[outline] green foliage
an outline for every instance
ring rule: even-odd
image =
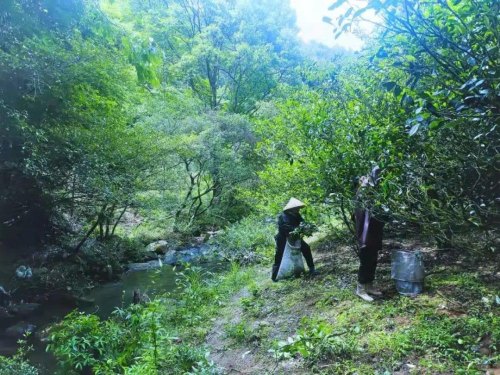
[[[232,270],[220,279],[190,268],[178,276],[179,295],[170,295],[147,304],[118,311],[106,322],[92,315],[74,313],[54,329],[50,347],[67,371],[84,370],[99,373],[153,374],[163,371],[204,374],[215,372],[201,343],[210,321],[232,290],[246,283],[251,276],[235,266],[272,259],[274,226],[251,215],[276,213],[291,195],[307,201],[312,214],[339,217],[350,227],[358,180],[376,164],[382,168],[382,180],[376,188],[359,190],[358,202],[406,233],[434,237],[442,247],[456,246],[466,239],[482,250],[496,251],[498,239],[498,162],[499,64],[498,1],[368,1],[348,6],[335,24],[337,35],[349,29],[367,12],[376,11],[382,24],[365,51],[318,64],[307,63],[297,54],[296,25],[289,3],[278,0],[228,1],[46,0],[3,0],[0,7],[0,238],[47,240],[47,235],[67,239],[60,257],[69,252],[78,253],[59,276],[46,268],[35,274],[50,288],[62,287],[62,280],[84,273],[100,275],[121,270],[120,262],[137,256],[138,242],[117,240],[116,234],[155,239],[175,231],[175,239],[230,225],[215,241],[224,257],[234,262]],[[423,311],[414,300],[403,298],[367,309],[354,302],[349,310],[334,311],[335,325],[324,319],[303,320],[297,334],[276,345],[277,357],[303,356],[308,364],[335,359],[338,372],[353,372],[362,347],[384,359],[387,372],[407,356],[418,353],[425,368],[435,371],[473,372],[497,360],[498,325],[496,295],[472,277],[431,281],[430,288],[455,287],[454,294],[471,300],[467,316],[436,316],[434,298]],[[257,291],[241,302],[246,314],[263,317],[263,294]],[[0,358],[0,370],[35,372],[19,354],[11,359]],[[237,341],[251,340],[249,325],[227,326],[228,335]],[[291,306],[304,297],[292,293],[301,281],[285,283],[282,291],[293,295],[285,302]],[[351,293],[340,289],[327,295],[349,305]],[[132,211],[139,224],[133,229],[119,224]],[[393,322],[412,318],[412,326]],[[348,2],[336,0],[331,11]],[[410,348],[413,343],[428,351]],[[331,304],[326,298],[318,306]]]
[[[183,289],[183,297],[182,304],[177,308],[172,317],[173,321],[184,322],[191,325],[201,322],[204,317],[201,313],[203,306],[208,304],[209,302],[215,305],[221,305],[220,296],[216,288],[211,288],[210,285],[209,273],[203,272],[197,268],[189,269],[185,272],[181,272],[175,282]]]
[[[221,109],[236,113],[248,113],[255,109],[256,102],[266,97],[284,76],[284,70],[288,70],[291,62],[298,59],[296,36],[289,31],[295,31],[295,19],[288,3],[279,1],[227,2],[208,0],[203,2],[203,7],[196,3],[177,0],[170,2],[168,7],[161,3],[149,3],[149,6],[138,6],[129,0],[103,1],[104,9],[128,28],[135,30],[139,37],[130,49],[133,62],[141,76],[147,73],[155,83],[157,80],[177,86],[186,86],[210,109]],[[163,57],[163,71],[155,59],[161,50]]]
[[[102,14],[82,1],[72,1],[60,10],[57,1],[43,0],[37,8],[25,2],[8,1],[12,5],[3,11],[3,30],[8,30],[9,36],[2,37],[0,87],[2,91],[10,91],[14,94],[0,103],[0,115],[4,124],[1,131],[2,172],[8,177],[2,187],[2,199],[11,196],[2,210],[2,231],[8,234],[12,227],[22,227],[35,218],[40,218],[34,228],[41,231],[38,235],[46,235],[50,228],[49,224],[66,215],[82,223],[97,223],[101,238],[109,236],[123,208],[131,205],[135,192],[142,186],[147,168],[156,149],[151,132],[132,125],[133,109],[140,94],[134,75],[117,42],[118,34]],[[27,32],[31,27],[38,29],[36,33]],[[17,27],[24,23],[27,30]],[[9,88],[19,82],[15,90]]]
[[[302,222],[300,225],[291,232],[290,231],[290,236],[292,240],[297,240],[310,236],[315,232],[316,232],[318,228],[315,224],[311,223]]]
[[[214,277],[197,269],[187,269],[179,274],[177,281],[178,289],[174,294],[160,297],[145,305],[133,305],[125,309],[117,309],[108,320],[101,320],[97,316],[74,312],[52,328],[48,349],[55,355],[65,371],[91,369],[96,373],[152,374],[163,371],[169,371],[175,373],[214,374],[215,370],[208,359],[207,351],[200,345],[199,336],[203,334],[203,329],[210,322],[209,318],[215,314],[229,294],[249,281],[250,275],[247,271],[241,271],[236,265],[226,274]]]
[[[446,317],[427,316],[421,318],[421,324],[410,331],[410,338],[416,345],[435,350],[437,356],[448,357],[459,362],[470,360],[466,348],[470,348],[482,338],[476,337],[477,333],[487,331],[486,322],[475,319],[461,319],[453,320]]]
[[[250,341],[253,333],[250,327],[244,322],[240,322],[238,323],[226,326],[225,329],[226,335],[230,338],[235,342],[240,344],[246,342]]]
[[[356,346],[356,342],[349,336],[342,336],[347,332],[336,332],[331,325],[327,322],[314,319],[303,318],[303,319],[296,335],[290,337],[285,341],[279,341],[276,345],[276,349],[271,350],[278,359],[285,359],[300,355],[307,360],[309,364],[314,364],[320,361],[327,360],[342,360],[351,358],[359,350]]]
[[[114,236],[103,242],[95,240],[88,240],[82,248],[79,255],[81,272],[88,274],[97,279],[102,279],[106,280],[118,277],[122,271],[122,265],[127,262],[142,261],[144,258],[144,243],[136,239],[123,238]]]
[[[289,192],[315,202],[350,224],[357,179],[377,164],[382,168],[382,180],[371,200],[388,212],[388,219],[405,231],[434,236],[442,247],[465,246],[463,233],[489,233],[492,239],[497,236],[495,228],[499,215],[495,196],[498,138],[497,115],[499,102],[492,92],[497,92],[498,58],[498,33],[488,32],[477,34],[477,30],[498,30],[498,3],[494,1],[485,2],[463,1],[455,3],[435,1],[406,3],[371,1],[353,5],[338,20],[338,31],[346,30],[366,11],[377,9],[384,25],[366,50],[354,59],[346,57],[324,67],[324,73],[303,67],[301,81],[298,85],[280,87],[281,96],[260,113],[257,130],[262,140],[259,146],[259,153],[269,161],[260,175],[263,182],[260,199],[264,206],[274,203],[268,197],[281,196]],[[480,244],[482,250],[494,251],[495,246],[490,238]],[[478,242],[474,236],[470,242]]]
[[[238,190],[242,187],[251,185],[254,178],[253,171],[256,167],[257,161],[253,151],[255,140],[251,133],[249,120],[244,116],[232,114],[223,114],[212,113],[202,116],[183,118],[182,127],[172,131],[171,136],[173,142],[171,152],[175,163],[179,166],[177,170],[181,179],[184,195],[178,200],[175,215],[176,225],[181,228],[183,224],[189,226],[195,224],[208,226],[234,221],[244,215],[249,208],[237,197]],[[199,218],[204,214],[204,219]]]
[[[265,306],[265,302],[262,298],[261,292],[257,285],[254,285],[252,289],[252,295],[248,297],[241,298],[241,303],[244,313],[256,318],[262,317],[266,316],[266,314],[270,311],[266,311]]]
[[[269,322],[273,332],[268,341],[263,341],[264,347],[283,363],[282,369],[293,363],[302,371],[321,374],[356,373],[379,374],[408,370],[418,373],[436,373],[450,371],[459,374],[481,374],[498,361],[498,339],[500,323],[497,317],[499,305],[494,301],[498,285],[490,279],[462,268],[458,270],[452,267],[444,272],[431,273],[426,280],[426,292],[413,298],[393,294],[393,282],[383,270],[379,281],[385,293],[385,297],[369,305],[354,295],[355,277],[352,273],[357,265],[347,248],[336,252],[334,261],[328,258],[328,266],[335,268],[333,273],[313,282],[305,280],[293,280],[280,283],[272,283],[264,272],[250,289],[251,295],[241,300],[246,324],[254,327],[260,322]],[[299,324],[293,323],[302,318]]]
[[[249,206],[240,196],[242,190],[255,187],[255,171],[261,165],[253,150],[256,140],[252,132],[249,116],[233,113],[249,113],[255,109],[257,101],[265,98],[285,75],[282,65],[298,59],[296,40],[288,35],[294,28],[294,18],[287,4],[276,1],[272,10],[280,17],[274,17],[265,2],[206,3],[203,12],[194,4],[175,1],[167,7],[163,2],[151,2],[145,7],[131,0],[91,2],[75,0],[60,9],[58,0],[43,0],[36,6],[22,1],[10,0],[2,4],[2,41],[0,55],[0,90],[16,94],[0,101],[0,116],[5,126],[1,129],[2,176],[6,176],[0,195],[2,235],[16,237],[16,230],[37,230],[38,240],[57,228],[57,234],[76,230],[69,223],[77,224],[82,241],[96,233],[103,241],[114,234],[128,209],[143,210],[150,231],[160,235],[156,228],[163,227],[180,231],[193,232],[239,220],[249,212]],[[142,197],[149,194],[159,199],[145,202]],[[79,250],[83,243],[77,242],[75,251]]]
[[[271,328],[268,324],[256,324],[255,326],[251,326],[245,321],[239,321],[241,322],[227,324],[225,327],[226,336],[236,345],[247,345],[252,343],[258,345],[264,340],[268,338]]]
[[[225,229],[223,233],[215,238],[213,242],[217,245],[219,253],[225,258],[233,262],[237,262],[240,264],[249,264],[257,262],[266,262],[270,260],[274,247],[274,241],[275,227],[274,223],[270,223],[265,219],[253,216],[249,216],[234,224]]]
[[[20,340],[20,346],[16,353],[11,357],[0,356],[0,374],[4,375],[39,375],[40,371],[27,360],[27,354],[33,349],[27,345],[26,340]]]
[[[155,301],[145,307],[141,306],[134,306],[124,310],[116,310],[112,319],[101,322],[97,316],[78,313],[72,313],[65,318],[64,322],[54,328],[48,349],[56,355],[60,363],[67,369],[73,368],[79,370],[87,367],[93,369],[97,373],[114,373],[119,372],[132,373],[155,373],[162,367],[174,369],[182,373],[187,372],[197,366],[209,367],[204,350],[185,344],[175,344],[177,338],[172,336],[162,324],[165,314],[161,305],[161,301]]]

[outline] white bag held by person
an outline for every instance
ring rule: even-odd
[[[287,239],[285,248],[276,279],[278,280],[281,279],[299,275],[305,271],[301,250],[301,240],[298,240],[291,244],[288,239]]]

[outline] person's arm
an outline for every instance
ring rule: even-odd
[[[370,218],[370,214],[369,210],[365,210],[364,216],[362,224],[361,242],[361,246],[359,247],[363,248],[366,247],[367,242],[367,238],[369,229]]]

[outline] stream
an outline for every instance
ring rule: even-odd
[[[103,319],[108,318],[115,308],[129,306],[132,302],[133,291],[137,289],[151,297],[162,293],[174,291],[176,287],[177,272],[173,264],[180,262],[199,262],[211,250],[206,244],[176,252],[177,256],[173,258],[172,251],[161,260],[156,260],[143,263],[129,264],[129,270],[121,276],[120,280],[99,285],[82,297],[91,302],[76,308],[80,311],[94,314]],[[42,369],[42,373],[53,374],[56,367],[55,357],[45,351],[46,343],[42,343],[36,333],[41,331],[50,324],[58,321],[74,309],[64,302],[48,302],[42,304],[36,312],[23,320],[37,327],[34,335],[30,338],[29,343],[33,345],[34,351],[30,353],[29,358],[36,365]],[[7,334],[6,329],[20,322],[23,318],[0,318],[0,355],[10,355],[17,349],[16,339]],[[8,286],[10,277],[13,272],[12,265],[14,261],[0,251],[0,285]],[[214,260],[199,263],[203,269],[216,272],[224,268],[223,264]]]

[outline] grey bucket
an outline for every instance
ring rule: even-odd
[[[396,283],[396,288],[399,293],[405,295],[415,295],[421,293],[423,290],[425,274],[421,251],[416,250],[414,251],[400,250],[396,250],[392,252],[392,261],[391,278],[395,279]]]

